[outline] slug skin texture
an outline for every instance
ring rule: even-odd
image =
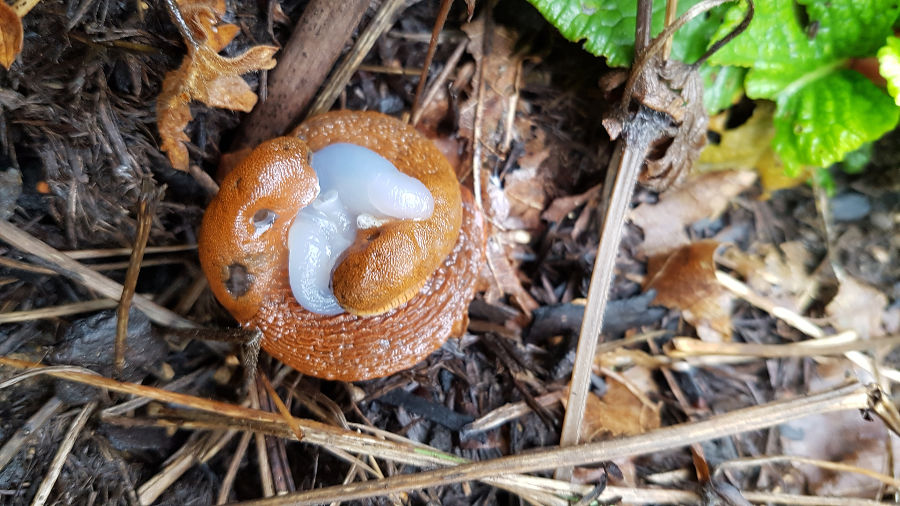
[[[275,357],[303,373],[327,379],[351,381],[381,377],[412,366],[442,345],[448,337],[462,335],[467,325],[467,308],[475,293],[484,261],[485,227],[470,192],[461,188],[449,163],[431,142],[399,120],[376,113],[340,111],[317,116],[299,126],[291,135],[261,144],[224,179],[219,194],[208,208],[200,230],[199,255],[213,293],[243,326],[262,330],[262,347]],[[349,143],[369,148],[393,163],[398,170],[421,181],[433,195],[435,209],[429,219],[392,221],[378,227],[361,230],[335,269],[332,281],[334,294],[347,313],[325,316],[306,311],[292,295],[288,275],[287,233],[297,212],[318,196],[318,183],[308,162],[309,154],[333,143]],[[253,223],[264,211],[275,212],[274,220],[262,234]]]

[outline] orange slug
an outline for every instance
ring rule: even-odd
[[[262,143],[225,177],[219,192],[208,207],[199,233],[199,257],[213,294],[244,327],[261,329],[263,350],[301,372],[326,379],[353,381],[385,376],[414,365],[443,344],[448,337],[462,335],[467,325],[467,306],[474,296],[484,260],[485,227],[470,192],[459,185],[448,161],[430,141],[401,121],[373,112],[336,111],[317,116],[300,125],[291,135]]]

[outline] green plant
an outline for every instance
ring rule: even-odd
[[[754,0],[755,15],[747,30],[717,52],[699,68],[706,86],[703,103],[711,114],[727,108],[742,91],[750,98],[775,102],[773,147],[789,175],[798,175],[810,168],[824,168],[842,160],[849,154],[876,140],[895,126],[900,118],[900,108],[886,91],[849,66],[856,59],[879,55],[882,73],[888,80],[888,90],[896,97],[900,88],[900,41],[893,36],[893,26],[900,12],[900,4],[895,0]],[[605,58],[610,66],[627,66],[632,60],[636,0],[528,0],[570,40],[583,43],[585,50]],[[723,5],[693,20],[674,36],[672,57],[689,63],[695,61],[710,45],[733,29],[746,14],[747,3]],[[653,0],[653,29],[656,34],[662,29],[665,0]],[[680,14],[699,0],[681,0],[678,4]]]

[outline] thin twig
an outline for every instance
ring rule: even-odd
[[[427,107],[434,99],[438,92],[449,78],[450,75],[456,67],[468,44],[468,40],[464,40],[459,43],[445,63],[444,67],[429,86],[419,106],[413,111],[411,123],[414,127],[418,123]]]
[[[148,178],[143,181],[140,200],[138,206],[137,229],[134,243],[124,281],[122,293],[118,303],[114,352],[115,358],[115,368],[118,373],[122,372],[124,368],[129,311],[134,296],[145,248],[150,234],[157,196],[151,180]]]
[[[440,10],[434,24],[425,60],[413,100],[412,115],[415,119],[419,110],[424,104],[420,104],[420,100],[427,80],[429,70],[438,44],[438,40],[448,15],[453,2],[452,0],[441,0]]]

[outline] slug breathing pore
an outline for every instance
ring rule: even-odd
[[[331,285],[333,271],[340,258],[356,239],[358,231],[375,227],[391,220],[420,220],[429,218],[434,210],[434,200],[429,190],[419,180],[402,173],[389,161],[372,150],[351,143],[335,143],[312,153],[310,162],[319,180],[320,192],[316,199],[298,212],[288,232],[289,276],[292,293],[302,307],[314,313],[325,315],[335,315],[345,312],[334,295]]]

